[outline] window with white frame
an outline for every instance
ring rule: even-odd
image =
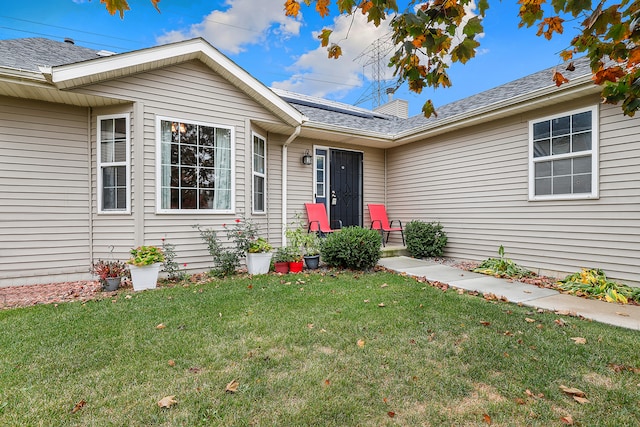
[[[598,144],[597,107],[593,107],[588,109],[576,111],[529,122],[530,144],[530,199],[534,200],[568,198],[590,198],[597,197],[598,179],[598,163],[597,148]]]
[[[253,133],[253,160],[252,165],[253,189],[253,212],[258,213],[264,213],[266,209],[266,140],[259,135]]]
[[[316,191],[315,198],[326,198],[325,189],[326,161],[325,155],[320,154],[316,154],[315,161],[316,169],[315,179],[316,187]]]
[[[119,115],[117,116],[99,116],[97,120],[97,165],[98,199],[99,213],[130,213],[130,181],[129,177],[130,171],[130,156],[129,115]]]
[[[160,211],[222,211],[227,212],[232,210],[233,136],[232,128],[227,127],[159,118],[159,184],[159,201]]]

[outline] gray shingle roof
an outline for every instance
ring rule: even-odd
[[[457,116],[463,117],[477,110],[552,86],[552,74],[555,68],[549,68],[486,91],[436,108],[438,116],[427,119],[421,114],[405,119],[375,112],[343,103],[277,89],[271,89],[280,97],[309,118],[313,122],[358,132],[375,132],[389,136],[432,124],[437,126],[438,121]],[[105,56],[105,52],[91,49],[64,42],[59,42],[43,38],[26,38],[24,39],[0,40],[0,67],[7,67],[28,71],[38,71],[38,66],[58,66],[90,60]],[[572,79],[588,75],[590,71],[588,57],[574,60],[575,71],[565,71],[566,65],[557,67],[567,78]]]
[[[59,42],[43,38],[26,38],[20,39],[0,40],[0,67],[5,67],[28,71],[38,71],[38,66],[53,66],[69,64],[98,58],[103,55],[98,54],[99,51],[87,48],[70,43],[64,42]]]

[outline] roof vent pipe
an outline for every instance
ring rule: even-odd
[[[388,97],[388,102],[394,101],[393,100],[393,96],[395,92],[395,89],[393,88],[387,88],[386,91],[386,93]]]
[[[66,43],[73,45],[75,44],[74,40],[71,38],[65,38],[64,41]]]

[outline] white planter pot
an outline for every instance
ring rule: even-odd
[[[137,291],[156,288],[160,269],[162,267],[162,263],[156,263],[151,265],[141,266],[129,265],[134,291]]]
[[[265,253],[247,253],[246,257],[247,267],[248,273],[253,275],[258,274],[264,274],[268,273],[272,256],[273,253],[267,252]]]

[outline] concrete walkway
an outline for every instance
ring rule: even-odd
[[[640,330],[640,306],[630,305],[624,305],[589,299],[563,294],[557,291],[523,283],[506,280],[467,271],[429,261],[416,259],[404,256],[381,258],[378,264],[393,271],[402,272],[412,276],[424,277],[428,280],[442,282],[456,288],[483,293],[491,293],[499,297],[503,297],[511,302],[551,311],[560,311],[574,313],[585,318],[608,324],[636,330]]]

